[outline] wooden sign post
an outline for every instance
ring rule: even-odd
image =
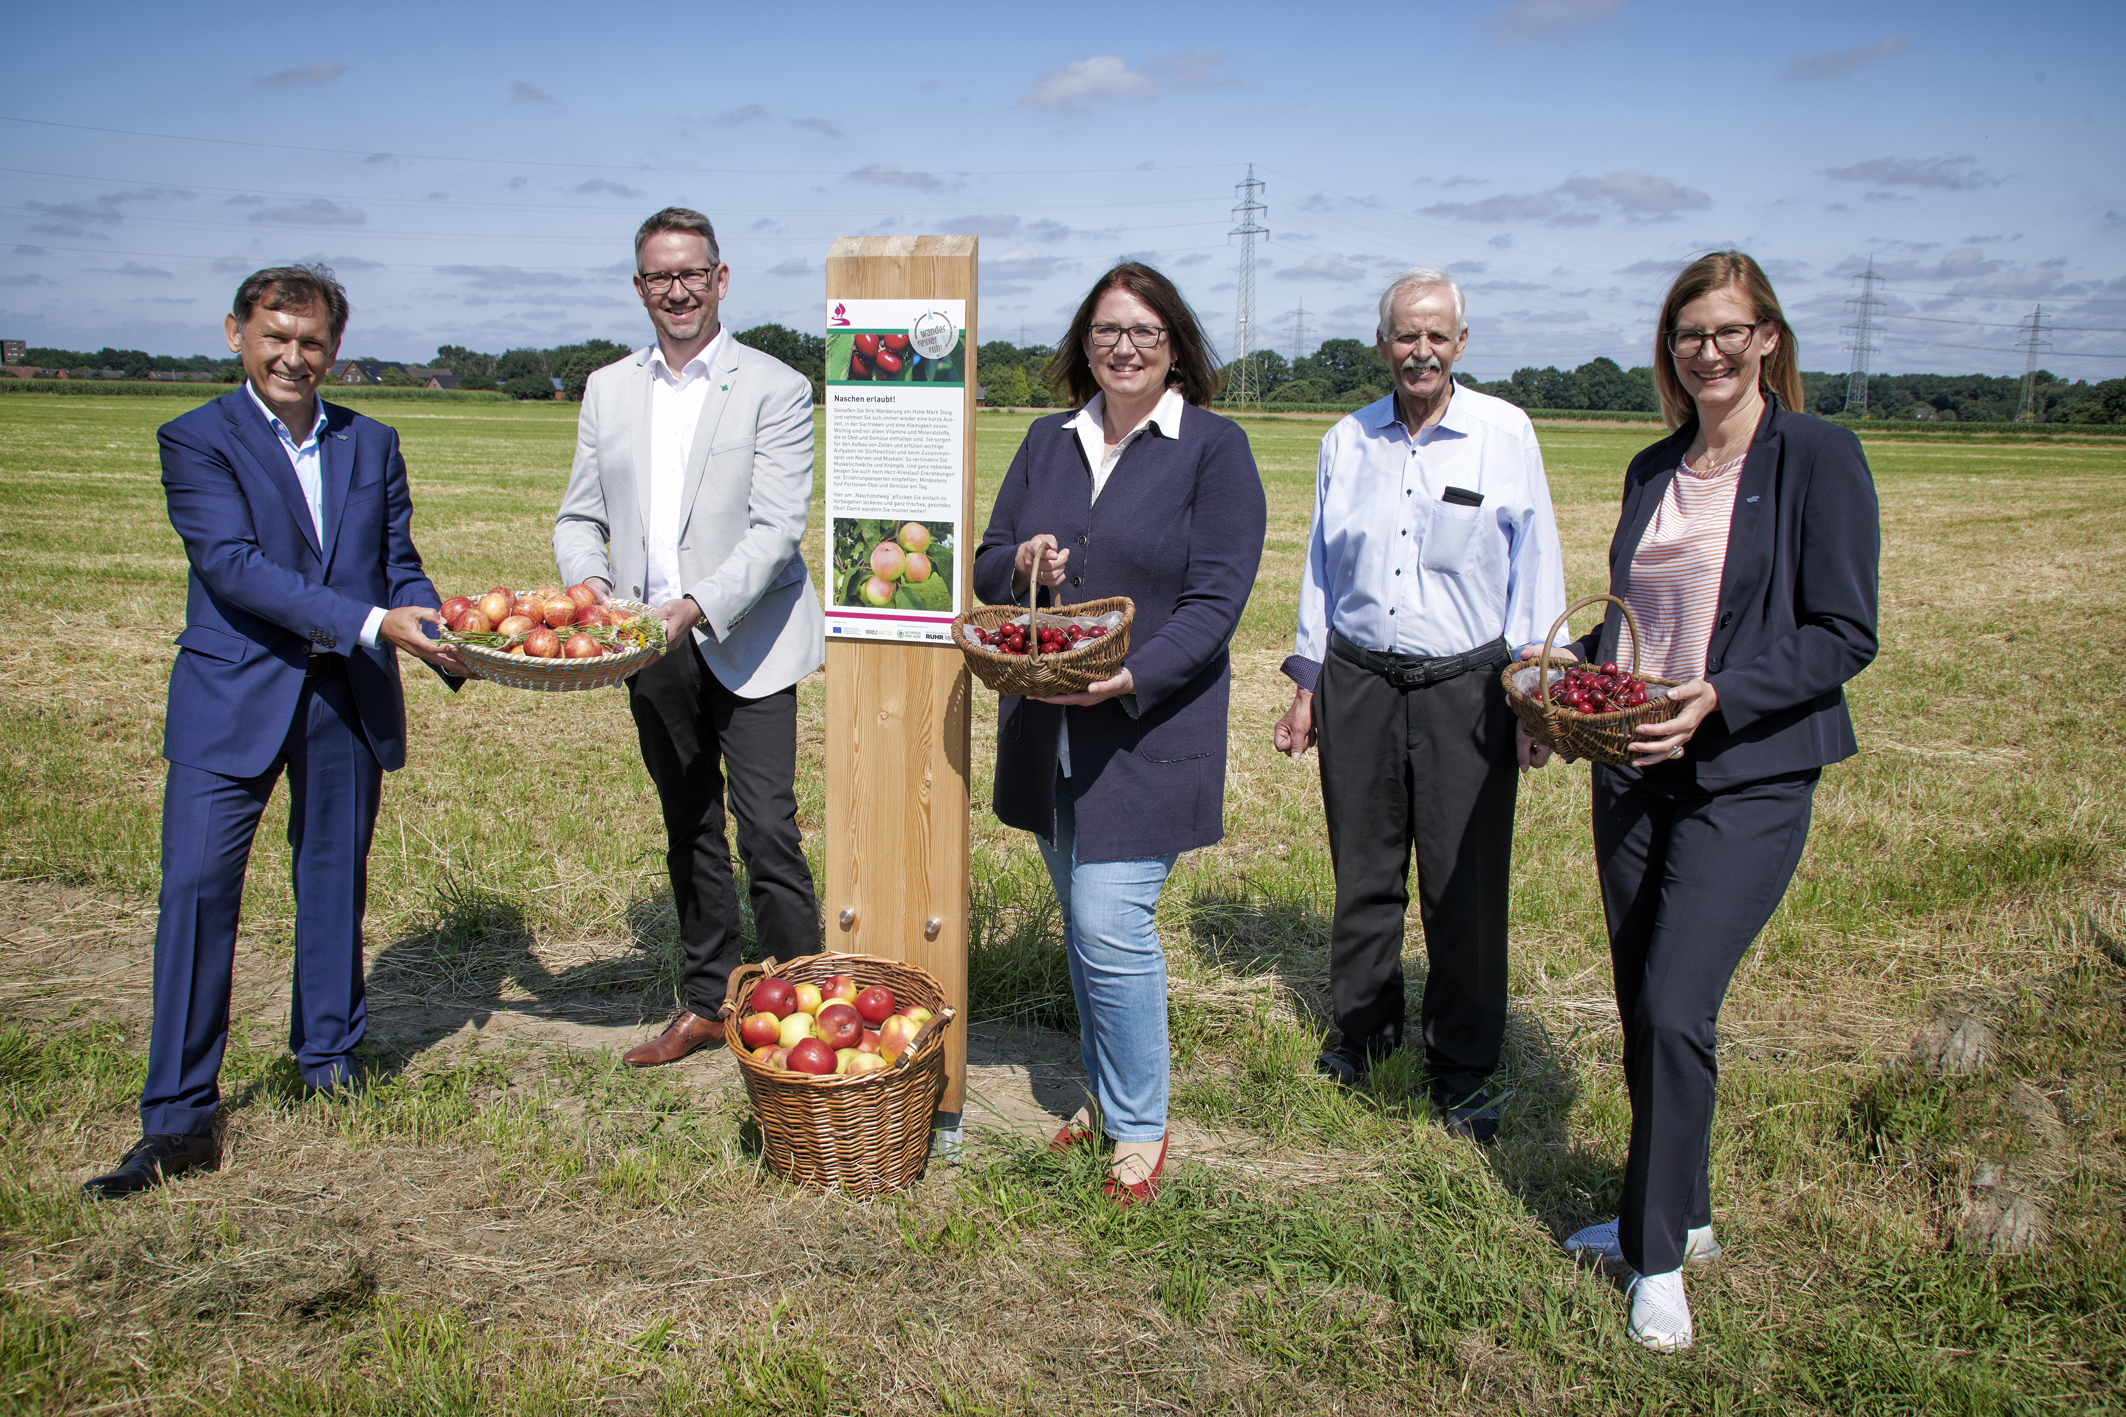
[[[970,236],[843,237],[834,243],[825,267],[828,321],[825,589],[827,612],[825,912],[828,947],[902,960],[938,978],[958,1018],[947,1032],[947,1083],[939,1111],[958,1117],[965,1086],[969,882],[970,674],[948,631],[952,612],[972,604],[971,567],[981,528],[973,519],[977,239]]]

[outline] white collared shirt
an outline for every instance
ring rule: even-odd
[[[1093,482],[1092,501],[1097,501],[1122,452],[1148,429],[1153,429],[1166,438],[1179,440],[1181,419],[1187,403],[1177,389],[1168,388],[1150,413],[1108,451],[1105,445],[1104,422],[1104,393],[1097,393],[1064,426],[1075,431],[1092,473]]]
[[[318,402],[310,428],[304,440],[298,443],[285,423],[260,396],[247,377],[243,386],[275,434],[290,462],[304,496],[318,545],[323,547],[321,441],[326,421],[322,401]],[[360,633],[360,641],[365,647],[377,648],[377,632],[386,612],[382,607],[373,607]]]
[[[1301,687],[1310,689],[1333,629],[1361,648],[1417,656],[1456,656],[1505,637],[1511,649],[1541,641],[1565,606],[1561,552],[1539,447],[1526,413],[1504,400],[1457,386],[1441,419],[1412,437],[1400,419],[1394,393],[1343,418],[1322,439],[1317,470],[1317,499],[1302,582],[1294,654],[1284,667]],[[1443,499],[1451,486],[1483,497],[1480,506],[1453,505]],[[1558,643],[1569,641],[1569,629],[1560,627]]]
[[[645,537],[646,566],[644,591],[647,603],[656,607],[685,595],[678,558],[678,541],[684,528],[685,510],[681,505],[692,443],[711,387],[712,375],[730,336],[727,328],[721,328],[712,341],[675,373],[666,361],[660,344],[650,347],[651,388],[650,481]]]

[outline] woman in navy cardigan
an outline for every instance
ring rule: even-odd
[[[1095,1120],[1116,1145],[1104,1193],[1123,1207],[1153,1198],[1164,1166],[1169,1071],[1165,963],[1153,923],[1158,897],[1178,854],[1221,839],[1230,670],[1227,650],[1254,582],[1266,531],[1266,500],[1247,438],[1236,424],[1207,410],[1219,380],[1202,328],[1173,285],[1155,269],[1130,261],[1104,274],[1082,303],[1047,372],[1078,410],[1035,421],[1007,473],[974,565],[974,590],[987,604],[1020,600],[1036,581],[1045,604],[1128,596],[1135,608],[1129,649],[1120,673],[1073,695],[1001,699],[993,806],[1000,820],[1036,835],[1061,909],[1091,1100],[1055,1135],[1055,1150],[1096,1140]]]
[[[1594,767],[1593,836],[1610,939],[1632,1125],[1619,1218],[1570,1236],[1567,1250],[1627,1264],[1634,1272],[1630,1332],[1642,1345],[1671,1352],[1693,1341],[1681,1266],[1715,1257],[1708,1179],[1718,1009],[1740,959],[1780,902],[1802,854],[1821,769],[1858,751],[1841,687],[1876,655],[1879,524],[1876,490],[1854,433],[1793,410],[1802,400],[1794,335],[1760,266],[1739,251],[1705,256],[1679,274],[1662,308],[1654,365],[1671,436],[1638,455],[1627,470],[1619,525],[1610,549],[1610,593],[1632,605],[1655,659],[1643,672],[1686,681],[1673,694],[1684,707],[1667,724],[1640,728],[1631,767]],[[1582,660],[1626,660],[1615,607],[1574,649]]]

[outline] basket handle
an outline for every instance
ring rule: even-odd
[[[719,1013],[727,1021],[735,1017],[742,985],[749,976],[767,977],[778,967],[778,961],[771,956],[752,965],[742,965],[731,974],[727,983],[726,998]]]
[[[950,1006],[943,1006],[919,1031],[887,1071],[900,1071],[909,1065],[931,1033],[941,1028],[953,1019],[955,1012]]]
[[[1639,675],[1641,642],[1639,628],[1634,613],[1624,600],[1606,593],[1598,593],[1575,602],[1557,617],[1544,641],[1539,661],[1542,672],[1539,699],[1544,705],[1546,717],[1555,711],[1547,696],[1553,642],[1558,631],[1564,628],[1572,612],[1605,601],[1614,605],[1621,611],[1630,633],[1632,650],[1630,672],[1635,679]]]

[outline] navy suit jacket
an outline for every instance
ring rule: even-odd
[[[313,644],[346,656],[349,685],[369,747],[386,771],[405,763],[405,716],[395,648],[362,648],[359,634],[372,608],[440,604],[410,536],[411,505],[397,431],[344,407],[321,401],[322,544],[287,453],[248,393],[241,388],[161,426],[158,436],[169,515],[189,561],[186,620],[170,682],[163,756],[173,762],[232,777],[255,777],[271,768],[289,733]]]
[[[1880,543],[1878,499],[1859,440],[1850,430],[1782,407],[1770,394],[1767,408],[1746,456],[1738,488],[1705,672],[1720,701],[1688,744],[1687,761],[1702,786],[1726,786],[1826,766],[1859,751],[1841,686],[1876,657]],[[1610,593],[1621,599],[1627,594],[1633,555],[1697,428],[1691,421],[1634,458],[1626,474],[1621,516],[1610,550]],[[1585,660],[1627,659],[1619,652],[1621,615],[1612,605],[1605,621],[1573,647]]]
[[[1181,418],[1178,440],[1148,430],[1125,449],[1095,504],[1091,470],[1067,412],[1032,424],[1003,482],[974,566],[975,593],[984,603],[1009,603],[1016,546],[1045,531],[1070,551],[1069,579],[1048,604],[1128,596],[1135,607],[1126,664],[1134,678],[1134,695],[1068,711],[1078,859],[1104,861],[1167,855],[1210,844],[1221,839],[1230,671],[1228,649],[1255,580],[1266,531],[1266,499],[1246,435],[1236,422],[1193,406]],[[1000,705],[993,808],[1002,821],[1053,841],[1059,734],[1067,721],[1062,707],[1005,695]]]

